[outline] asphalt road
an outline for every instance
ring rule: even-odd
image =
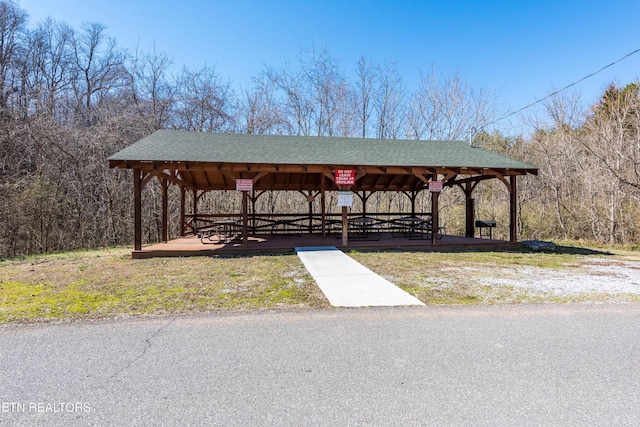
[[[6,326],[0,328],[0,425],[224,425],[336,425],[640,425],[640,305],[569,305],[470,307],[416,307],[287,312],[265,312],[33,326]]]

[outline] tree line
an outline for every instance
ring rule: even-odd
[[[88,23],[77,29],[51,19],[31,25],[26,12],[13,1],[1,0],[0,5],[0,245],[0,257],[110,245],[130,244],[132,237],[132,180],[129,172],[109,170],[107,157],[158,129],[179,129],[192,131],[381,138],[451,140],[468,139],[470,130],[496,118],[497,96],[489,90],[472,87],[458,73],[448,74],[433,68],[424,70],[412,91],[394,62],[372,63],[364,56],[356,60],[348,74],[327,49],[304,48],[292,64],[263,66],[248,88],[238,88],[217,73],[215,66],[206,65],[198,69],[176,67],[166,53],[122,49],[101,23]],[[522,237],[552,238],[584,238],[609,243],[637,242],[640,148],[638,83],[619,88],[613,84],[591,108],[582,112],[574,99],[556,96],[546,106],[543,121],[532,123],[535,131],[526,136],[506,137],[499,132],[475,134],[475,143],[541,167],[539,177],[526,178],[520,187]],[[509,209],[505,189],[493,183],[482,183],[476,195],[481,215],[502,216]],[[145,241],[158,241],[160,225],[158,188],[149,184],[144,193]],[[459,195],[452,192],[442,204],[452,232],[460,226]],[[271,195],[262,209],[275,209],[279,204],[293,210],[297,204],[281,195]],[[205,204],[220,208],[234,202],[232,197],[215,196]],[[390,195],[383,203],[404,205],[401,195]]]

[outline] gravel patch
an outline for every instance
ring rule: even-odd
[[[589,293],[628,294],[640,295],[640,263],[630,261],[599,259],[591,259],[576,268],[570,268],[566,270],[527,267],[516,269],[502,269],[492,272],[492,277],[482,277],[478,279],[482,285],[505,286],[510,286],[560,295],[573,295]]]

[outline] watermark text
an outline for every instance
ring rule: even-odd
[[[91,411],[91,405],[87,402],[0,402],[0,413],[87,413]]]

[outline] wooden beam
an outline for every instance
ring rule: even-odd
[[[247,250],[248,246],[248,192],[243,190],[242,195],[242,248]]]
[[[378,174],[374,181],[372,185],[373,188],[378,188],[381,180],[386,176],[382,174]]]
[[[184,237],[185,235],[185,207],[186,191],[185,187],[181,186],[180,189],[180,237]]]
[[[118,160],[109,160],[109,167],[112,168],[117,168],[130,169],[129,165],[126,161]]]
[[[169,239],[168,236],[168,190],[169,182],[164,178],[159,178],[161,188],[162,198],[162,206],[161,229],[161,243],[167,243]]]
[[[188,182],[174,174],[176,171],[169,170],[160,168],[145,172],[145,175],[142,181],[142,188],[154,177],[158,177],[160,179],[165,179],[179,186],[184,186],[188,188],[194,188],[193,184]],[[169,171],[170,173],[166,173],[165,171]]]
[[[411,190],[414,188],[409,188],[408,182],[409,183],[410,183],[413,177],[412,175],[397,175],[393,178],[398,180],[396,181],[399,181],[399,185],[398,183],[399,188],[405,189],[406,188]]]
[[[198,190],[194,189],[192,191],[192,200],[193,204],[192,209],[192,230],[195,232],[193,233],[197,232],[197,223],[198,201],[200,197],[203,193],[202,192],[200,196],[198,196]]]
[[[418,178],[428,186],[429,182],[429,179],[428,179],[424,176],[421,174],[414,174],[414,176],[416,176]]]
[[[323,171],[323,176],[328,177],[331,182],[335,182],[335,177],[333,173],[327,171]]]
[[[342,245],[345,247],[349,246],[348,245],[348,215],[347,206],[342,206]]]
[[[260,196],[261,196],[267,192],[267,190],[261,190],[256,193],[254,189],[254,193],[251,197],[253,202],[256,202]]]
[[[149,180],[161,174],[163,174],[164,170],[165,169],[157,169],[149,171],[148,171],[144,177],[141,184],[143,188],[149,181]]]
[[[465,217],[466,221],[465,232],[466,237],[470,237],[473,238],[475,233],[475,217],[474,219],[475,211],[474,200],[472,197],[472,193],[478,183],[467,182],[463,190],[465,194],[465,205],[466,213]]]
[[[142,204],[142,199],[141,195],[142,187],[142,181],[141,177],[142,171],[135,169],[133,170],[134,180],[134,250],[139,251],[141,250],[142,240],[142,222],[141,218]]]
[[[258,164],[211,162],[152,161],[135,161],[109,160],[110,168],[121,168],[136,169],[148,171],[157,169],[201,171],[254,172],[269,172],[332,173],[331,167],[323,165],[310,165],[304,164],[292,165],[272,164],[264,163]],[[421,166],[415,166],[357,165],[347,166],[343,168],[353,168],[363,172],[374,174],[406,174],[413,175],[418,174],[429,175],[436,173],[446,175],[449,171],[453,171],[460,175],[469,175],[492,174],[494,169],[486,168],[449,167]],[[515,169],[501,169],[495,170],[503,175],[523,175],[530,174],[537,175],[539,171],[535,168],[523,169],[513,168]]]
[[[268,172],[262,171],[264,172],[260,172],[255,176],[253,178],[254,184],[258,181],[263,177],[269,174],[269,172]]]
[[[324,174],[321,178],[321,218],[322,226],[321,224],[322,232],[322,237],[325,238],[326,236],[326,207],[325,184],[325,179]]]
[[[236,176],[228,172],[223,172],[223,181],[225,185],[225,187],[231,187],[235,188],[235,186]],[[224,178],[229,178],[227,179],[231,180],[231,185],[228,185],[226,179]]]
[[[492,179],[494,179],[497,177],[490,175],[486,175],[484,176],[477,176],[459,179],[448,182],[445,185],[449,186],[466,184],[468,182],[473,182],[477,183],[481,181]]]
[[[518,232],[517,225],[517,176],[513,174],[510,178],[510,241],[516,243],[517,241]]]
[[[498,179],[504,183],[507,188],[510,192],[512,191],[511,184],[503,175],[497,174],[496,177]]]
[[[439,192],[431,192],[432,198],[432,220],[431,241],[433,245],[437,245],[437,235],[439,227]],[[433,179],[434,181],[437,180],[437,175],[434,174]]]
[[[315,197],[312,192],[313,191],[308,191],[308,195],[307,199],[308,203],[308,230],[309,234],[313,234],[313,203],[310,199]]]
[[[444,186],[445,183],[449,181],[454,179],[457,175],[457,173],[453,171],[448,171],[448,173],[447,173],[442,181]]]

